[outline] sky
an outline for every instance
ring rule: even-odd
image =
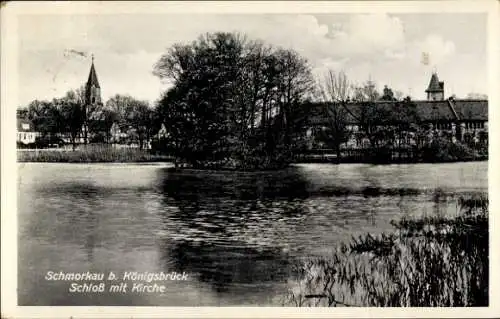
[[[24,105],[35,99],[50,99],[64,95],[66,91],[80,87],[87,79],[93,54],[104,101],[116,94],[125,94],[154,103],[168,86],[152,74],[153,65],[170,46],[176,43],[189,43],[202,33],[220,31],[245,33],[249,38],[262,40],[267,43],[295,50],[308,60],[318,78],[328,69],[345,72],[351,82],[359,84],[371,79],[376,83],[379,90],[386,85],[416,99],[425,98],[425,91],[433,71],[437,72],[440,80],[445,82],[445,96],[465,97],[470,92],[487,94],[487,15],[479,13],[379,14],[179,14],[162,14],[72,15],[22,15],[18,21],[18,46],[19,104]],[[427,66],[422,60],[423,53],[427,53],[429,58]],[[84,52],[85,56],[73,52]]]

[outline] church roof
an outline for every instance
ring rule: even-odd
[[[444,88],[444,82],[440,82],[436,73],[433,73],[430,80],[429,85],[426,91],[427,92],[442,92]]]
[[[99,81],[98,83],[97,75],[95,69],[93,61],[92,63],[88,79],[87,83],[87,87],[91,87],[93,86],[97,88],[100,88]]]

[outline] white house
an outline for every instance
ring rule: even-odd
[[[21,119],[17,118],[17,142],[19,142],[25,144],[31,144],[35,142],[36,138],[39,134],[35,130],[33,125],[29,120]]]

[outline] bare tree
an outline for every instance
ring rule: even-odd
[[[65,95],[64,99],[68,102],[76,103],[80,105],[84,105],[85,101],[85,86],[83,85],[76,89],[67,91]]]
[[[395,91],[394,92],[394,96],[397,101],[402,101],[405,97],[404,93],[402,91],[398,90],[397,90]]]
[[[477,93],[471,92],[466,95],[466,99],[475,99],[486,100],[488,99],[488,95],[487,94]]]
[[[347,105],[349,101],[349,97],[351,92],[351,86],[345,73],[341,72],[337,74],[331,70],[328,70],[323,79],[318,84],[320,97],[325,107],[325,112],[327,116],[327,126],[323,132],[323,140],[335,150],[337,163],[340,163],[341,153],[341,145],[348,140],[351,132],[348,128],[348,112]]]
[[[357,102],[370,102],[378,100],[380,97],[380,93],[376,90],[376,86],[374,82],[370,80],[368,80],[368,81],[361,85],[353,85],[352,88],[352,100],[356,101]]]

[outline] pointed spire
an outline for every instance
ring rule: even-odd
[[[90,71],[86,85],[85,92],[85,101],[86,105],[92,105],[96,103],[101,103],[100,88],[99,82],[97,76],[97,75],[94,64],[94,56],[92,53],[92,62],[91,66]]]
[[[97,76],[94,65],[94,56],[92,53],[92,62],[90,71],[87,83],[87,87],[89,88],[93,86],[97,88],[100,88],[99,82],[98,81]]]
[[[442,82],[440,82],[438,78],[437,73],[433,72],[429,85],[426,91],[427,92],[441,92],[443,91]]]

